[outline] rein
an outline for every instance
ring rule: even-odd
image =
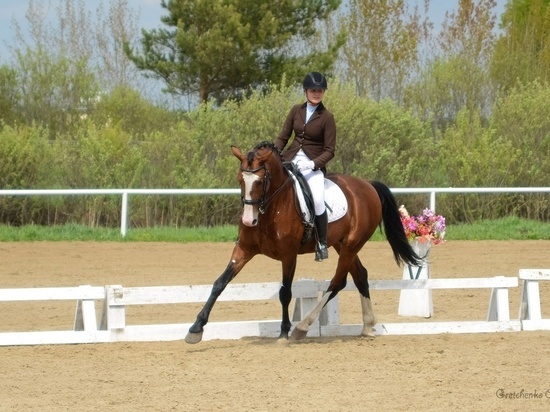
[[[278,189],[270,196],[266,198],[268,189],[271,181],[271,175],[268,169],[263,165],[257,168],[253,169],[246,169],[241,166],[241,171],[251,173],[255,173],[261,170],[265,170],[265,174],[262,180],[263,187],[261,199],[254,199],[248,200],[241,196],[242,204],[249,205],[253,205],[260,204],[258,209],[261,214],[265,214],[267,208],[273,199],[284,187],[290,180],[290,174],[287,178],[284,183],[280,185]]]

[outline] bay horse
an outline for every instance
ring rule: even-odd
[[[235,145],[231,147],[232,153],[240,162],[237,177],[240,184],[243,206],[238,232],[238,237],[227,267],[214,283],[209,297],[187,334],[185,341],[192,344],[200,342],[211,311],[217,299],[229,283],[255,255],[262,254],[282,263],[282,283],[279,293],[279,298],[282,308],[282,317],[280,337],[288,339],[291,326],[289,307],[292,296],[291,288],[299,254],[313,253],[315,248],[315,237],[303,244],[305,226],[295,199],[295,190],[288,172],[284,166],[281,154],[271,142],[261,142],[254,149],[243,154]],[[398,265],[402,263],[417,266],[421,265],[421,259],[413,250],[405,235],[396,201],[389,188],[381,182],[368,181],[345,174],[333,173],[325,176],[340,187],[347,199],[348,209],[344,216],[329,224],[327,240],[329,247],[333,246],[339,256],[335,273],[326,292],[315,307],[294,328],[291,335],[292,339],[303,339],[326,303],[345,287],[349,272],[360,294],[363,322],[362,336],[373,337],[374,316],[370,296],[367,270],[358,258],[358,253],[379,226],[383,224],[385,234]]]

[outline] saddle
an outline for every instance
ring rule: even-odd
[[[313,236],[314,222],[315,214],[313,198],[309,185],[299,170],[290,162],[285,162],[284,166],[292,180],[295,190],[296,203],[299,205],[301,218],[305,229],[302,244],[307,243]],[[325,191],[325,205],[327,209],[328,217],[328,221],[331,222],[338,220],[346,214],[348,209],[347,199],[340,187],[330,180],[331,179],[324,179]]]
[[[301,215],[303,223],[306,227],[314,227],[314,217],[315,217],[313,196],[307,182],[302,174],[292,162],[285,162],[284,166],[292,179],[295,190],[295,194],[296,200],[300,206],[301,210]]]

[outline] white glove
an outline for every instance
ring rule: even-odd
[[[315,167],[315,165],[313,161],[300,161],[297,163],[297,167],[299,171],[313,170]]]

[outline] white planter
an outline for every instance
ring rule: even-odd
[[[428,318],[433,315],[433,310],[432,289],[402,289],[400,292],[400,298],[398,311],[398,315],[403,316],[412,316]],[[422,243],[414,240],[411,245],[416,253],[423,258],[423,264],[419,267],[405,265],[403,272],[403,280],[426,279],[430,279],[430,269],[428,261],[428,256],[431,246],[431,242],[426,242]]]

